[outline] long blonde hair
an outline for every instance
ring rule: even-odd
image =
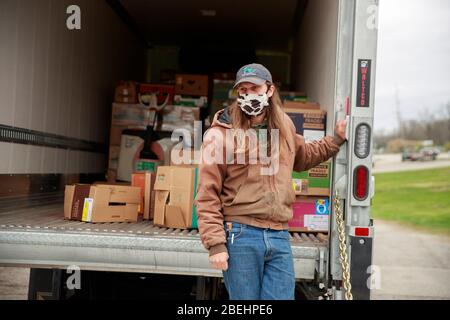
[[[282,102],[277,88],[274,84],[267,82],[267,87],[273,86],[274,90],[273,95],[269,99],[269,105],[266,109],[267,126],[269,137],[272,129],[279,129],[279,137],[280,155],[282,159],[285,154],[285,149],[287,145],[287,141],[290,137],[290,132],[287,128],[286,123],[284,123],[284,112],[282,109]],[[230,114],[233,126],[236,129],[241,129],[245,131],[250,128],[250,120],[246,114],[241,110],[236,101],[234,101],[230,106]],[[271,152],[270,143],[270,139],[268,139],[269,145],[269,152]]]

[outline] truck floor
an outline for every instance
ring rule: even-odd
[[[89,223],[64,220],[63,215],[63,204],[60,196],[49,197],[34,201],[28,198],[25,203],[15,200],[9,206],[7,201],[2,201],[0,207],[0,265],[26,267],[53,268],[64,268],[75,264],[83,270],[93,270],[160,273],[212,276],[222,276],[221,272],[210,267],[207,252],[202,245],[198,231],[194,229],[188,230],[164,228],[156,226],[150,221],[140,220],[136,223]],[[326,256],[328,238],[326,234],[296,233],[290,232],[290,238],[294,259],[296,278],[307,279],[314,279],[315,270],[319,271],[321,262]]]

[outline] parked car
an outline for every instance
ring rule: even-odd
[[[435,160],[439,154],[439,150],[435,148],[431,147],[425,147],[419,150],[409,149],[405,149],[402,153],[402,161],[408,161],[406,160],[414,161],[418,161]]]
[[[425,147],[421,149],[420,152],[422,158],[419,160],[436,160],[436,159],[440,152],[437,148],[431,147]]]

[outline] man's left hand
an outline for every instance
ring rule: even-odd
[[[335,132],[336,136],[340,138],[344,141],[346,140],[346,135],[345,137],[347,121],[345,120],[340,120],[336,122]]]

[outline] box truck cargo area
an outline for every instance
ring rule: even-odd
[[[0,7],[0,30],[12,30],[0,34],[2,46],[0,68],[0,265],[47,269],[65,269],[73,264],[82,270],[132,272],[221,278],[222,272],[209,266],[207,251],[203,248],[197,229],[174,229],[155,226],[152,221],[140,220],[136,223],[89,223],[64,219],[64,185],[106,180],[111,113],[115,85],[121,80],[155,83],[166,83],[173,73],[203,74],[207,75],[233,73],[245,63],[260,62],[269,68],[281,90],[305,92],[309,101],[318,103],[327,116],[325,135],[333,135],[337,112],[346,116],[340,104],[339,81],[351,84],[351,73],[343,79],[338,70],[340,43],[344,12],[354,14],[358,2],[290,0],[264,2],[253,0],[243,3],[232,1],[193,1],[75,0],[70,3],[80,7],[81,17],[74,16],[77,11],[66,11],[65,2],[47,0],[39,2],[23,2],[20,7],[14,2],[1,2]],[[330,276],[330,235],[326,233],[291,232],[290,240],[294,258],[296,279],[315,283],[326,282]],[[210,106],[201,110],[201,118],[213,117]],[[78,17],[81,28],[67,28]],[[344,163],[348,156],[344,153],[339,155]],[[212,99],[211,89],[208,99]]]

